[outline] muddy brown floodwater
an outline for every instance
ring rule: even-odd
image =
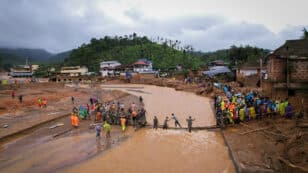
[[[45,172],[82,173],[86,172],[97,173],[105,172],[120,173],[188,173],[186,172],[199,173],[209,172],[214,173],[234,173],[235,169],[229,156],[227,148],[219,131],[200,130],[189,133],[185,130],[180,129],[174,130],[155,130],[148,128],[141,129],[135,132],[131,127],[128,130],[127,136],[123,137],[116,136],[117,132],[121,136],[120,127],[113,127],[111,140],[107,141],[103,137],[100,142],[96,140],[94,130],[87,130],[82,133],[78,130],[74,130],[65,136],[54,139],[52,136],[39,136],[50,131],[49,125],[45,125],[25,136],[18,136],[11,141],[7,141],[0,145],[0,172],[15,173],[38,173]],[[164,118],[172,113],[176,114],[182,126],[186,126],[186,117],[191,116],[196,119],[192,125],[201,127],[215,125],[215,120],[214,115],[211,105],[210,99],[198,96],[192,93],[176,91],[172,88],[143,85],[110,85],[101,87],[104,89],[115,89],[124,91],[144,98],[144,102],[147,113],[147,119],[150,125],[154,115],[158,116],[161,125]],[[174,121],[170,120],[169,126],[174,127]],[[68,116],[60,121],[70,121]]]
[[[188,173],[186,172],[201,173],[207,172],[216,173],[231,173],[236,171],[229,157],[227,149],[219,132],[211,131],[196,131],[192,133],[182,130],[163,130],[143,129],[134,133],[131,138],[122,143],[120,146],[113,148],[103,154],[74,166],[61,171],[64,173],[76,173],[89,172],[94,173],[99,172],[128,173],[165,173]],[[105,89],[118,89],[140,96],[144,97],[145,107],[148,113],[147,118],[150,123],[154,115],[158,116],[161,124],[166,115],[170,116],[172,112],[176,114],[182,124],[186,126],[185,119],[190,115],[196,119],[194,123],[195,126],[206,126],[215,124],[214,114],[210,104],[210,100],[206,98],[197,96],[191,93],[181,92],[175,91],[174,89],[162,87],[141,85],[111,85],[102,87]],[[173,122],[170,122],[170,126],[173,126]]]

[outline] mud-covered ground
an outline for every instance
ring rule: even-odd
[[[276,117],[277,118],[270,119],[256,120],[229,127],[225,130],[223,132],[231,148],[237,163],[241,171],[246,172],[307,172],[308,168],[308,140],[307,121],[299,120],[299,121]],[[302,128],[304,124],[307,127]]]
[[[93,116],[91,120],[80,120],[79,127],[78,129],[72,128],[69,115],[38,126],[32,129],[27,130],[2,140],[0,144],[0,156],[1,160],[0,165],[0,170],[7,172],[53,172],[64,167],[76,164],[108,149],[119,144],[120,142],[129,138],[133,132],[133,128],[128,127],[126,134],[123,135],[119,126],[112,126],[111,137],[110,139],[105,138],[104,132],[102,132],[100,140],[95,137],[96,134],[94,129],[90,128],[90,124],[93,124]],[[126,108],[133,102],[137,103],[139,107],[143,106],[139,102],[138,97],[133,96],[119,91],[101,91],[101,96],[104,101],[118,101],[123,102],[126,106]],[[91,89],[82,89],[78,89],[78,91],[72,91],[79,100],[80,103],[87,102],[92,94]],[[67,95],[63,95],[63,100],[67,96],[71,97],[68,92],[71,88],[63,88]],[[64,125],[52,129],[49,127],[62,122]],[[64,92],[58,88],[58,92]],[[86,90],[91,90],[86,94]],[[68,106],[70,111],[72,106]],[[76,93],[84,93],[84,94],[78,94]],[[14,122],[17,124],[20,122]]]
[[[75,87],[69,86],[65,86],[62,84],[46,83],[44,84],[33,84],[28,86],[18,87],[14,86],[0,90],[0,139],[15,133],[19,132],[37,125],[69,114],[74,106],[86,105],[91,97],[100,98],[105,102],[106,102],[129,95],[119,91],[106,91],[95,88],[90,88],[87,85]],[[37,102],[38,98],[47,99],[47,108],[40,108]],[[19,104],[18,95],[23,95],[23,102]],[[14,100],[11,96],[12,89],[14,89],[16,94]],[[72,95],[75,99],[74,104],[72,103],[71,99]],[[2,127],[5,125],[9,126],[5,128]]]

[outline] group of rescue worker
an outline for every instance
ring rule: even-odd
[[[124,135],[126,130],[127,125],[133,125],[136,129],[145,125],[146,125],[146,116],[145,118],[146,110],[142,107],[138,108],[137,104],[133,102],[125,112],[125,105],[119,102],[115,102],[101,103],[98,99],[94,98],[90,98],[90,103],[87,104],[86,109],[87,113],[84,119],[93,119],[95,124],[96,136],[100,137],[101,130],[104,129],[106,133],[106,137],[110,137],[111,125],[120,125]],[[80,108],[78,111],[77,107],[74,107],[71,116],[71,122],[73,127],[78,127],[79,118],[81,118],[80,113]],[[74,104],[75,97],[71,97],[72,103]],[[139,98],[139,101],[142,102],[142,98]]]
[[[277,115],[284,116],[287,118],[292,118],[293,114],[293,109],[292,105],[288,102],[288,98],[282,101],[279,97],[277,100],[272,100],[267,97],[262,97],[258,92],[254,91],[248,92],[244,94],[242,93],[238,93],[230,86],[224,85],[222,89],[225,95],[225,96],[216,95],[214,99],[214,104],[216,111],[217,125],[222,125],[222,123],[227,124],[231,124],[238,123],[244,121],[248,121],[254,119],[260,119],[266,117],[271,117]],[[223,119],[225,121],[218,121]]]
[[[170,120],[168,116],[167,115],[165,119],[164,118],[163,129],[167,129],[169,128],[168,124],[168,120],[169,121],[173,119],[175,124],[175,128],[180,127],[178,128],[182,128],[182,127],[177,117],[173,112],[171,115],[171,116]],[[192,124],[195,119],[193,119],[190,115],[188,119],[186,119],[188,127],[188,131],[191,132],[192,128]],[[153,121],[153,128],[156,129],[158,128],[159,124],[157,116],[154,116]]]
[[[146,111],[143,107],[139,108],[136,103],[132,102],[125,112],[125,107],[124,103],[118,102],[111,102],[103,103],[98,100],[94,98],[90,98],[89,102],[86,107],[86,116],[80,116],[81,113],[80,108],[74,107],[71,114],[71,123],[74,128],[78,128],[79,124],[79,119],[93,119],[95,124],[96,137],[99,138],[102,130],[104,130],[106,134],[106,138],[110,138],[111,125],[120,125],[123,135],[125,135],[126,127],[131,124],[135,129],[135,130],[146,125]],[[176,115],[173,112],[171,115],[171,119],[167,116],[164,121],[163,125],[163,129],[168,129],[168,121],[173,119],[176,127],[182,128],[182,127]],[[191,132],[192,128],[192,123],[195,119],[194,120],[191,116],[186,120],[188,125],[188,131]],[[153,120],[153,128],[157,129],[159,124],[156,115]],[[71,97],[72,103],[74,106],[75,99],[73,96]],[[142,103],[144,98],[140,97],[138,102]]]

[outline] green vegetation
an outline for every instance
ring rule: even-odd
[[[61,65],[59,64],[51,65],[45,64],[41,64],[37,70],[35,71],[33,75],[36,77],[50,77],[55,76],[58,71],[60,71],[60,69]]]
[[[92,38],[89,44],[84,44],[78,48],[73,50],[68,58],[64,62],[65,65],[84,65],[88,67],[90,71],[99,72],[99,63],[102,61],[117,60],[123,64],[130,64],[141,58],[147,58],[153,61],[154,68],[164,70],[174,67],[179,64],[183,65],[184,68],[189,69],[197,69],[204,63],[197,57],[187,53],[193,49],[189,46],[186,46],[180,49],[180,42],[176,41],[166,40],[160,44],[149,40],[147,37],[138,37],[135,33],[129,36],[119,37],[118,36],[112,37],[105,36],[104,38],[98,39]]]
[[[27,57],[32,64],[40,64],[41,68],[36,72],[35,76],[46,76],[50,75],[47,69],[52,66],[57,68],[64,65],[68,66],[75,65],[84,65],[88,67],[91,72],[99,72],[99,63],[103,61],[116,60],[120,61],[122,64],[127,65],[131,64],[141,58],[145,58],[152,60],[154,68],[166,71],[169,69],[174,69],[176,65],[182,65],[185,71],[198,69],[203,66],[203,65],[215,60],[223,60],[231,66],[249,65],[256,65],[259,59],[263,57],[270,52],[269,50],[250,46],[232,46],[228,49],[218,50],[214,52],[209,52],[205,53],[201,52],[195,52],[192,46],[182,46],[180,41],[176,40],[176,41],[160,38],[157,42],[152,41],[145,36],[141,37],[134,33],[130,35],[110,37],[106,36],[100,39],[92,38],[88,44],[82,44],[79,48],[69,51],[53,55],[44,50],[38,49],[16,49],[0,48],[0,68],[7,70],[14,65],[20,64],[24,64]],[[303,38],[307,38],[307,31],[303,29],[304,34]]]
[[[242,66],[240,65],[255,66],[257,62],[258,64],[259,59],[264,57],[265,56],[269,53],[271,52],[269,51],[271,50],[254,47],[248,45],[244,47],[243,46],[239,46],[239,47],[233,45],[228,49],[218,50],[214,52],[202,53],[199,52],[198,55],[204,62],[208,63],[215,60],[222,60],[226,62],[231,66]]]

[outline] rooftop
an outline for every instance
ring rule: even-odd
[[[288,56],[288,57],[292,58],[292,56],[295,57],[308,57],[308,39],[301,39],[299,40],[287,40],[283,45],[276,49],[273,53],[275,55],[277,55],[283,58]]]
[[[99,64],[111,64],[118,63],[120,62],[113,60],[115,61],[103,61]]]

